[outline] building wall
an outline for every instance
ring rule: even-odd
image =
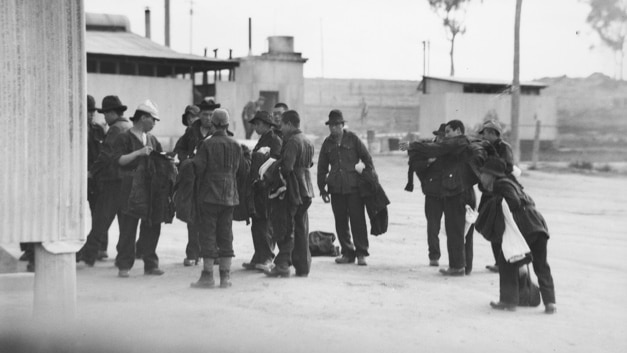
[[[487,116],[498,119],[505,127],[506,132],[511,129],[511,95],[494,95],[447,93],[445,94],[431,94],[422,96],[421,100],[420,115],[421,119],[419,132],[421,136],[430,136],[432,131],[442,123],[455,119],[461,120],[465,125],[469,135],[478,128]],[[539,119],[542,124],[540,139],[552,141],[556,139],[557,133],[556,103],[554,97],[536,96],[521,96],[520,107],[520,140],[533,140],[535,131],[535,118]]]
[[[159,139],[165,151],[170,151],[178,138],[184,133],[185,127],[180,120],[186,106],[193,103],[192,90],[192,81],[188,79],[135,76],[89,73],[87,77],[87,91],[95,98],[97,107],[101,106],[102,99],[107,95],[117,95],[128,108],[124,115],[129,118],[133,115],[137,106],[146,99],[150,99],[157,105],[161,119],[156,125],[152,133]],[[104,118],[102,114],[96,114],[98,121],[104,123]]]
[[[455,93],[463,93],[463,84],[445,81],[436,80],[430,79],[426,80],[427,85],[426,90],[426,94],[434,94]]]
[[[0,243],[31,242],[42,242],[46,245],[64,243],[85,237],[84,213],[87,208],[87,146],[84,27],[83,2],[72,0],[23,1],[19,0],[2,0],[0,4],[0,89],[2,95],[0,102],[0,149],[3,153],[3,165],[0,171]],[[63,283],[72,281],[69,272]],[[59,304],[63,305],[63,298],[59,298]],[[62,262],[54,262],[60,267]]]
[[[340,79],[306,78],[305,83],[305,106],[303,115],[310,121],[308,132],[319,135],[328,135],[328,129],[324,122],[328,120],[328,115],[331,109],[341,109],[350,129],[364,135],[370,129],[377,133],[414,132],[418,130],[420,93],[417,91],[418,81],[360,79]]]
[[[244,130],[242,127],[243,122],[241,116],[242,110],[247,102],[256,100],[259,96],[260,91],[274,91],[278,92],[278,100],[285,103],[291,108],[301,112],[304,105],[304,90],[303,63],[299,61],[294,61],[276,60],[260,57],[247,57],[241,59],[240,65],[235,71],[235,82],[236,86],[235,95],[235,99],[232,111],[237,123],[234,129],[235,138],[244,138]],[[307,119],[303,119],[302,124],[306,128],[308,123]],[[221,97],[222,95],[218,86],[216,97]],[[229,94],[232,94],[230,87]]]

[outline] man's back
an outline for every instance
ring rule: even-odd
[[[197,154],[194,158],[194,164],[196,168],[197,177],[200,182],[200,199],[209,203],[223,205],[234,206],[239,204],[239,199],[236,176],[239,170],[240,162],[242,155],[241,147],[235,140],[227,136],[224,131],[218,131],[212,137],[205,140],[199,149]]]

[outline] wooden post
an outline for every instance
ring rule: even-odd
[[[541,126],[541,121],[536,118],[535,131],[533,144],[532,157],[532,162],[531,169],[536,169],[539,159],[540,136]]]

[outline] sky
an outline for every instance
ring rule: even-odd
[[[267,37],[272,36],[294,36],[294,49],[308,59],[304,69],[305,77],[420,80],[427,65],[427,75],[448,76],[450,72],[450,45],[441,20],[430,8],[427,0],[170,0],[171,46],[176,51],[203,55],[206,47],[210,56],[217,47],[219,58],[228,58],[229,48],[235,58],[248,55],[248,18],[252,18],[252,55],[260,55],[267,50]],[[521,80],[529,80],[556,76],[584,77],[599,71],[611,77],[619,77],[614,53],[603,45],[585,20],[590,8],[581,0],[523,0],[521,22]],[[471,78],[511,79],[513,75],[514,26],[515,0],[473,0],[468,7],[465,18],[466,32],[457,38],[455,44],[455,76]],[[151,38],[158,43],[164,44],[164,0],[85,0],[85,12],[120,14],[129,17],[132,32],[145,35],[144,11],[148,6],[151,11]],[[423,51],[423,42],[428,42],[430,49],[426,55]]]

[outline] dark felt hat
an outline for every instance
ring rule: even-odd
[[[433,133],[433,135],[438,136],[443,136],[445,133],[446,123],[442,123],[439,127],[438,130],[434,130]]]
[[[337,109],[335,109],[330,111],[329,116],[329,120],[324,124],[327,125],[334,125],[342,123],[345,123],[345,120],[343,119],[343,115],[341,111]]]
[[[502,159],[495,157],[488,157],[485,162],[482,168],[481,167],[481,172],[493,175],[497,177],[505,177],[505,171],[506,167],[505,163]]]
[[[127,106],[122,104],[118,96],[113,95],[109,95],[109,96],[104,97],[102,103],[102,108],[98,108],[97,110],[99,113],[103,113],[114,110],[123,112],[127,110]]]
[[[92,95],[87,95],[87,111],[90,112],[96,111],[98,108],[95,107],[95,100]]]
[[[212,98],[208,97],[204,99],[199,103],[195,105],[202,111],[203,110],[213,110],[217,109],[221,107],[221,104],[214,102],[216,101]]]
[[[188,125],[187,122],[187,115],[190,114],[197,117],[199,115],[200,111],[200,110],[197,106],[193,105],[188,105],[185,109],[184,113],[182,115],[182,124],[186,126]]]
[[[277,126],[276,124],[269,113],[265,111],[257,111],[254,116],[250,121],[249,119],[249,123],[253,124],[255,120],[259,120],[271,126]]]

